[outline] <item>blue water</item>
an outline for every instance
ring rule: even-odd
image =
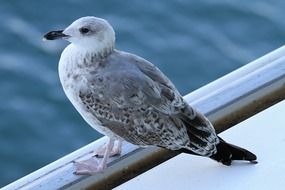
[[[149,60],[159,67],[174,83],[183,95],[249,62],[282,45],[285,40],[285,1],[281,0],[262,2],[256,0],[246,1],[239,0],[171,1],[147,1],[137,0],[128,2],[115,0],[103,1],[86,0],[38,1],[2,0],[0,4],[0,118],[0,187],[5,185],[93,141],[101,136],[84,122],[66,98],[59,82],[57,71],[57,65],[60,54],[67,43],[58,41],[45,43],[41,40],[44,33],[51,30],[64,28],[74,20],[82,16],[93,15],[107,19],[115,28],[117,36],[117,48],[137,54]]]

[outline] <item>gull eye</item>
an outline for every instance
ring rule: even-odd
[[[80,28],[79,30],[81,34],[85,34],[89,32],[90,30],[88,28],[84,27]]]

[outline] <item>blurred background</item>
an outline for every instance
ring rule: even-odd
[[[206,84],[283,45],[285,40],[285,21],[284,17],[285,1],[281,0],[262,2],[258,0],[228,0],[181,1],[147,1],[135,0],[127,3],[116,0],[103,1],[85,0],[78,1],[74,0],[51,1],[35,0],[31,1],[2,0],[0,4],[0,129],[0,187],[5,185],[93,141],[101,136],[85,123],[66,98],[60,85],[57,70],[58,62],[61,52],[68,43],[59,41],[43,42],[42,35],[50,30],[63,29],[76,19],[83,16],[92,15],[107,19],[113,26],[116,32],[117,41],[116,48],[122,50],[132,52],[145,58],[155,64],[170,78],[180,91],[184,95]]]

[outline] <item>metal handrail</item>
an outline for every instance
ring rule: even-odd
[[[256,60],[189,94],[184,97],[190,104],[208,117],[215,127],[216,131],[220,132],[242,121],[282,100],[285,98],[285,46],[284,46]],[[74,170],[73,161],[88,159],[94,155],[94,150],[107,140],[104,137],[94,142],[89,144],[78,150],[26,176],[2,188],[2,190],[29,189],[43,190],[48,189],[110,189],[124,182],[177,155],[177,153],[154,147],[148,148],[140,148],[125,142],[124,142],[121,156],[109,159],[108,168],[102,173],[92,176],[77,176],[73,174]]]

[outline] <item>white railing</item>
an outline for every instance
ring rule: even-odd
[[[206,115],[214,125],[217,131],[220,132],[265,109],[285,98],[285,46],[268,54],[221,78],[185,96],[185,99],[194,107]],[[94,150],[107,139],[104,137],[44,167],[2,188],[2,190],[29,189],[41,190],[52,189],[84,189],[88,188],[101,189],[110,189],[132,178],[141,173],[176,155],[176,153],[153,147],[142,149],[128,143],[123,143],[123,148],[122,155],[109,160],[108,167],[103,173],[92,176],[77,176],[73,174],[74,171],[73,160],[88,159],[94,155]]]

